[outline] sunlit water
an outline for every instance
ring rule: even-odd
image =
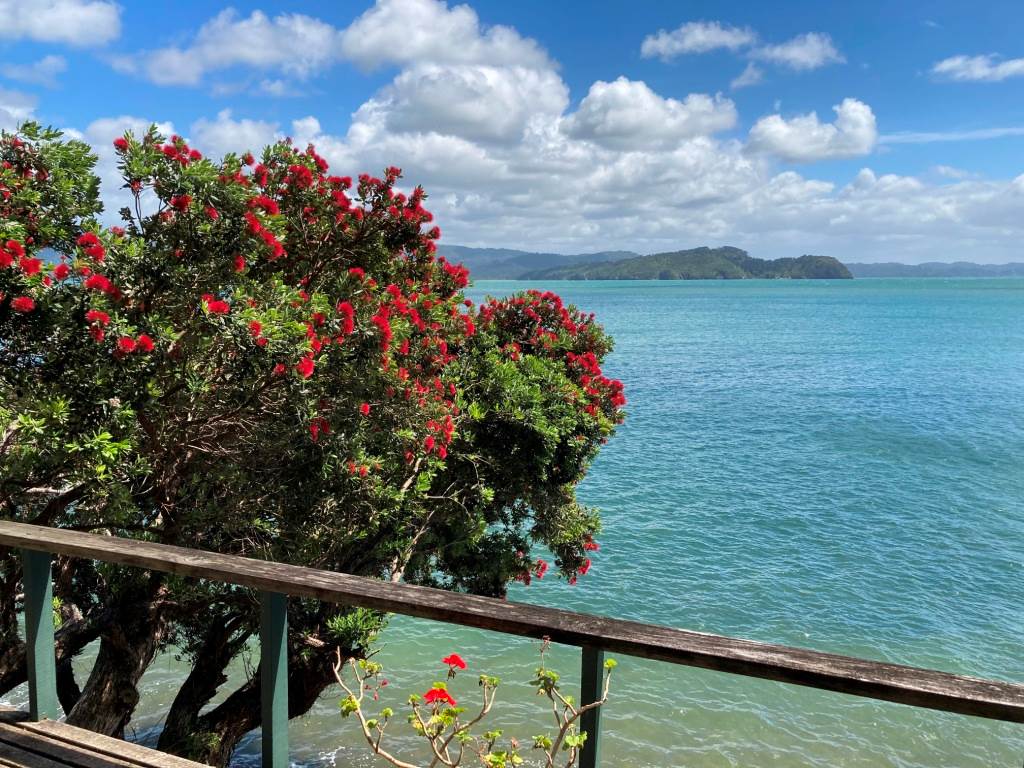
[[[561,283],[546,285],[600,318],[617,342],[605,370],[626,382],[629,418],[601,455],[580,491],[583,500],[604,509],[602,548],[592,572],[574,588],[552,578],[513,590],[512,599],[988,677],[1024,681],[1024,279],[987,280],[742,281]],[[603,758],[611,766],[1017,768],[1024,762],[1024,728],[621,657],[604,717]],[[391,704],[398,712],[407,693],[424,691],[434,679],[441,655],[456,649],[471,663],[470,673],[486,671],[503,678],[495,722],[525,741],[544,727],[543,708],[525,683],[536,661],[537,643],[428,622],[396,619],[383,637]],[[340,720],[334,691],[308,716],[291,724],[292,757],[301,766],[374,766],[352,722]],[[136,737],[151,742],[184,671],[169,655],[148,671],[136,723]],[[553,662],[571,679],[578,678],[578,650],[557,647]],[[471,296],[505,295],[523,284],[493,281],[477,285]],[[235,759],[238,766],[258,765],[259,737],[253,734]],[[478,694],[471,674],[456,680],[455,693],[470,702]]]

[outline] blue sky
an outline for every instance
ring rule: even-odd
[[[184,135],[209,154],[252,148],[281,134],[312,142],[345,174],[399,164],[410,182],[425,184],[448,242],[575,252],[611,248],[653,251],[707,244],[736,244],[764,257],[824,252],[848,260],[1023,260],[1024,210],[1024,7],[1020,3],[590,2],[391,0],[305,3],[109,2],[102,0],[0,0],[5,29],[0,48],[0,127],[29,117],[55,125],[96,144],[109,210],[118,208],[118,190],[109,144],[114,135],[155,121]]]

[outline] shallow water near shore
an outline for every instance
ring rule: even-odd
[[[553,578],[512,589],[511,599],[993,678],[1024,681],[1024,279],[832,281],[559,282],[541,285],[597,316],[617,342],[604,370],[626,382],[629,419],[603,451],[580,491],[583,501],[603,509],[605,528],[593,570],[575,588]],[[1024,757],[1024,728],[619,656],[610,702],[603,716],[603,764],[610,766],[929,768],[1019,768]],[[543,707],[526,685],[537,659],[538,643],[397,617],[382,637],[390,704],[400,713],[407,694],[425,690],[440,672],[439,657],[458,650],[472,665],[454,692],[473,702],[479,671],[503,678],[494,723],[527,742],[545,724]],[[300,766],[374,766],[353,722],[340,720],[334,691],[291,727],[293,761]],[[134,731],[151,743],[185,669],[168,654],[147,672]],[[572,680],[578,679],[578,650],[556,647],[552,664]],[[469,293],[474,299],[523,289],[523,282],[480,282]],[[239,766],[258,766],[259,736],[252,734],[233,762]],[[91,660],[83,656],[78,666],[84,676]]]

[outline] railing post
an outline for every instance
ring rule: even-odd
[[[23,549],[21,555],[23,570],[26,648],[26,660],[28,672],[30,718],[35,721],[47,718],[55,720],[60,719],[61,711],[56,691],[55,646],[54,634],[52,581],[51,574],[52,554]]]
[[[580,706],[600,700],[603,692],[604,666],[604,649],[587,646],[582,647],[582,669]],[[583,714],[581,718],[581,732],[587,732],[587,737],[582,748],[579,761],[579,768],[598,768],[600,753],[600,716],[601,708],[597,707]]]
[[[262,704],[262,768],[287,768],[289,763],[288,725],[287,626],[287,596],[279,593],[260,592],[261,614],[260,634],[261,650],[260,665]]]

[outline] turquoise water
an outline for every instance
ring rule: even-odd
[[[629,419],[603,452],[580,492],[585,501],[603,508],[605,527],[594,569],[575,588],[552,579],[515,589],[512,599],[994,678],[1024,681],[1024,280],[901,280],[551,283],[546,285],[601,319],[618,344],[605,369],[626,382]],[[950,715],[622,657],[604,717],[603,755],[606,766],[782,767],[1018,768],[1024,760],[1024,727]],[[540,729],[542,709],[525,684],[536,659],[537,644],[422,621],[397,620],[383,638],[396,711],[408,692],[426,690],[441,655],[458,649],[475,670],[498,674],[504,681],[495,721],[526,740]],[[334,694],[292,727],[293,755],[302,765],[373,766],[351,723],[339,721]],[[137,724],[142,737],[155,725],[182,671],[169,657],[151,670]],[[578,650],[557,648],[554,661],[572,678],[577,675]],[[522,283],[480,282],[471,295],[507,294]],[[236,764],[255,765],[259,737],[252,737]],[[468,675],[455,685],[470,700],[477,694]]]

